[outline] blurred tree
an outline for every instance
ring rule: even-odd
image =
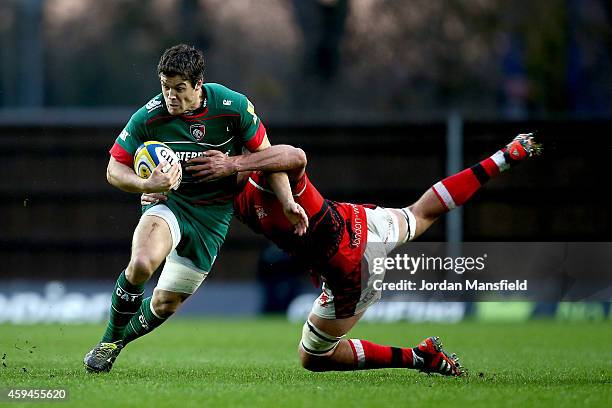
[[[569,34],[568,13],[566,0],[552,0],[547,2],[526,2],[520,12],[517,27],[524,39],[526,68],[533,87],[534,104],[540,111],[565,111],[567,107],[567,89],[565,85],[568,55]]]
[[[180,17],[182,22],[181,26],[182,30],[181,41],[195,46],[203,50],[209,50],[211,46],[210,23],[208,20],[208,14],[206,10],[207,4],[198,0],[182,0],[181,13]]]
[[[42,22],[42,0],[24,0],[20,2],[18,18],[21,21],[20,28],[17,38],[19,41],[19,59],[18,82],[24,87],[19,93],[18,100],[22,106],[33,107],[40,107],[43,103],[43,64],[44,64],[42,51],[43,47]]]
[[[609,113],[612,91],[610,1],[600,0],[553,0],[546,2],[519,0],[321,0],[179,0],[152,0],[144,4],[135,0],[22,0],[0,1],[1,102],[6,106],[14,105],[43,81],[45,106],[139,106],[158,88],[155,68],[162,49],[178,42],[190,42],[204,49],[207,59],[207,80],[225,83],[248,94],[265,114],[284,113],[283,117],[294,118],[302,111],[319,117],[364,116],[384,118],[408,112],[443,111],[454,106],[466,111],[495,113],[499,106],[508,106],[509,98],[529,108],[528,113],[588,112]],[[42,4],[40,30],[32,29],[19,12],[25,4]],[[29,89],[23,81],[23,63],[43,70],[44,81],[33,80]],[[42,36],[43,53],[29,52],[36,47],[23,46],[24,38],[35,38],[37,30]]]
[[[303,48],[300,68],[294,86],[294,94],[293,106],[298,109],[314,104],[328,106],[331,101],[330,92],[340,64],[340,42],[345,31],[345,25],[348,13],[348,0],[294,0],[293,2],[296,19],[303,36]],[[320,93],[324,87],[327,98],[320,98]]]
[[[344,33],[346,20],[348,12],[348,0],[294,0],[296,19],[301,29],[304,39],[304,47],[302,63],[302,72],[305,77],[315,77],[329,81],[336,75],[338,69],[340,54],[339,48],[341,39]]]
[[[42,0],[10,0],[0,4],[0,55],[1,59],[0,70],[0,103],[10,108],[27,107],[38,107],[43,105],[43,43],[44,39],[42,31]]]
[[[610,52],[612,48],[612,7],[610,1],[602,0],[568,0],[569,12],[569,35],[567,71],[568,109],[580,114],[604,114],[609,113],[612,106],[612,79],[610,75],[610,67],[612,63],[612,56]]]
[[[0,2],[0,106],[10,107],[14,107],[14,102],[16,98],[16,68],[15,63],[16,59],[15,55],[16,51],[15,41],[16,37],[15,31],[16,21],[16,8],[14,4],[14,0],[10,0],[5,2]]]

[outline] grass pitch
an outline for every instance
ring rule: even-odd
[[[609,407],[612,403],[612,322],[590,323],[533,322],[525,324],[488,324],[472,322],[449,325],[419,324],[359,324],[350,336],[389,345],[412,346],[429,335],[440,335],[448,351],[458,353],[471,374],[465,378],[450,378],[397,369],[334,373],[311,373],[299,367],[296,350],[302,325],[290,324],[281,319],[235,320],[182,320],[176,319],[131,344],[122,352],[110,374],[91,375],[83,372],[82,357],[102,335],[103,325],[46,325],[24,326],[0,325],[0,388],[5,392],[9,388],[67,389],[68,400],[60,402],[19,403],[0,399],[2,406],[107,407],[301,407],[331,406],[352,407],[410,406],[417,407],[465,406],[470,407],[537,406],[564,407]]]

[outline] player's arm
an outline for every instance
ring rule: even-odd
[[[297,203],[294,200],[288,177],[285,172],[266,173],[266,178],[268,183],[274,192],[281,204],[285,215],[294,227],[295,234],[301,235],[305,234],[308,227],[308,217],[303,208]]]
[[[188,170],[193,172],[192,174],[204,181],[230,176],[239,172],[250,171],[278,172],[281,171],[290,172],[290,179],[298,179],[303,173],[307,163],[306,155],[303,150],[289,145],[278,145],[270,146],[268,141],[267,146],[262,143],[261,149],[254,152],[236,156],[228,156],[219,151],[211,150],[204,153],[204,155],[190,160]]]
[[[283,171],[271,172],[272,164],[267,170],[260,161],[258,169],[250,169],[251,171],[256,170],[266,171],[266,179],[282,206],[284,214],[294,227],[294,232],[300,236],[306,233],[308,226],[308,217],[305,211],[299,204],[295,202],[287,173]],[[261,155],[260,159],[265,157],[271,154],[269,152],[272,148],[266,134],[264,133],[262,140],[258,147],[254,149],[248,146],[252,153],[242,156]],[[251,166],[255,166],[258,160],[251,160]],[[264,127],[260,123],[260,130]],[[305,161],[305,153],[303,157]],[[278,170],[286,170],[282,168]],[[245,169],[241,171],[249,171]]]
[[[133,169],[133,154],[148,136],[144,114],[147,110],[143,107],[133,115],[117,138],[109,151],[110,157],[106,173],[108,182],[115,187],[127,192],[143,193],[166,192],[177,182],[180,176],[180,165],[175,164],[165,173],[161,170],[168,164],[162,161],[153,171],[148,179],[143,179],[138,176]]]
[[[308,218],[305,212],[301,206],[295,202],[293,196],[287,173],[283,172],[268,172],[271,170],[265,170],[260,162],[260,170],[268,171],[266,174],[266,179],[282,205],[285,215],[294,227],[295,231],[298,235],[303,235],[306,231],[308,227]],[[266,130],[258,116],[255,113],[255,109],[249,100],[244,97],[241,112],[240,128],[242,130],[244,146],[253,154],[261,154],[266,152],[271,149]],[[252,167],[256,163],[257,155],[251,162]]]
[[[161,162],[154,170],[148,179],[143,179],[138,176],[131,167],[117,160],[115,157],[111,156],[107,168],[107,179],[110,184],[126,192],[145,193],[168,192],[178,180],[180,176],[180,168],[178,164],[173,165],[170,170],[164,173],[162,169],[167,163]]]

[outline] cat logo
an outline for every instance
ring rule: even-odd
[[[233,101],[232,100],[224,99],[223,102],[222,102],[224,106],[229,106],[231,105]]]
[[[199,142],[204,139],[205,133],[205,126],[202,124],[194,124],[190,126],[190,134]]]

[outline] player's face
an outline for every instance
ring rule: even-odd
[[[178,115],[197,109],[201,103],[201,92],[202,82],[199,80],[194,89],[190,82],[179,75],[167,77],[161,73],[160,80],[163,94],[166,104],[168,110],[171,115]]]

